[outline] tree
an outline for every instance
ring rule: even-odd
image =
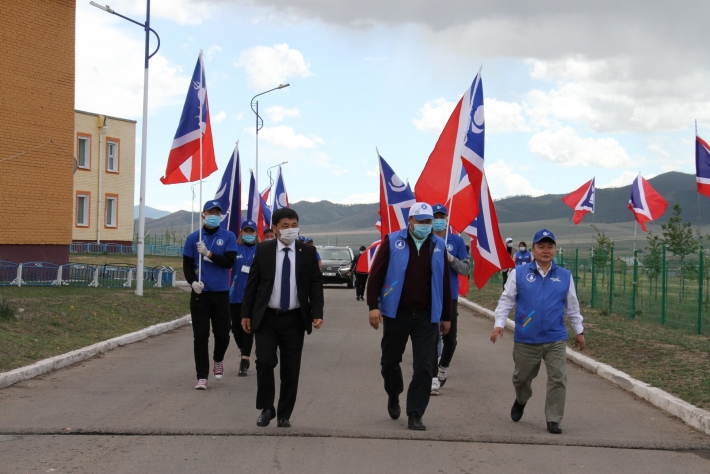
[[[615,243],[594,225],[592,226],[598,234],[592,238],[596,243],[593,248],[593,255],[592,257],[595,269],[602,269],[602,287],[606,287],[606,268],[611,261],[612,251]]]
[[[662,270],[662,244],[659,236],[649,232],[647,238],[647,246],[644,252],[645,253],[641,261],[643,265],[642,271],[646,276],[648,278],[650,287],[653,287],[655,281],[655,294],[654,299],[657,299],[658,278]]]
[[[684,282],[685,258],[698,250],[698,242],[693,236],[692,223],[688,221],[684,222],[681,215],[682,211],[680,204],[673,205],[673,215],[666,224],[662,224],[663,237],[661,241],[674,256],[679,257],[681,269],[681,282],[679,296],[682,299],[684,288]]]

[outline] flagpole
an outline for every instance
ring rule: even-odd
[[[205,98],[200,101],[199,127],[200,131],[199,138],[200,168],[199,204],[203,204],[202,199],[203,169],[203,141],[202,136],[203,134],[202,125],[204,100],[206,99],[206,93]],[[203,53],[201,49],[200,52],[199,58],[200,64],[200,88],[204,88]],[[199,257],[198,272],[198,282],[201,282],[202,255]],[[202,242],[202,224],[199,227],[199,241]]]
[[[454,197],[456,193],[456,187],[458,184],[458,178],[461,174],[461,170],[460,167],[454,176],[457,176],[456,181],[456,186],[455,184],[452,190],[451,181],[450,179],[450,187],[449,191],[450,195],[448,197],[447,201],[449,201],[449,207],[448,211],[449,215],[449,221],[446,229],[445,242],[445,247],[448,242],[450,223],[451,217],[453,213],[453,205]],[[459,158],[459,162],[463,167],[460,156]],[[480,203],[479,206],[480,209]]]
[[[384,196],[386,202],[386,206],[388,229],[388,234],[391,233],[391,220],[389,210],[389,205],[387,199],[387,192],[384,188]],[[382,182],[383,176],[380,156],[378,148],[376,146],[376,151],[379,169],[380,169],[380,186],[383,187],[385,186]],[[382,220],[382,215],[381,218]]]
[[[233,211],[232,207],[234,203],[233,202],[233,198],[235,182],[236,170],[238,159],[238,147],[239,141],[237,140],[234,151],[234,157],[232,173],[231,180],[229,206],[228,214],[227,219],[228,220],[227,227],[228,231],[230,228],[231,220],[231,216]]]
[[[702,240],[701,233],[701,226],[700,221],[701,217],[700,204],[700,193],[698,190],[697,195],[698,217],[698,238]],[[696,137],[695,144],[697,150],[697,139],[698,135],[697,128],[697,119],[695,119],[695,133]]]

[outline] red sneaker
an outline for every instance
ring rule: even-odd
[[[213,373],[216,379],[219,380],[223,378],[224,372],[223,362],[220,362],[214,361]]]

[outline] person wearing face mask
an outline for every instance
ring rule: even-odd
[[[264,230],[264,241],[268,241],[273,240],[276,238],[273,230],[274,229],[268,228]]]
[[[314,241],[313,238],[309,237],[305,237],[305,240],[303,240],[306,244],[315,247]],[[319,266],[322,270],[322,260],[318,250],[316,250],[316,254]]]
[[[272,419],[278,418],[276,426],[286,428],[291,426],[290,419],[296,400],[305,332],[310,334],[313,328],[319,329],[323,323],[324,298],[323,293],[323,278],[319,267],[315,248],[297,240],[299,233],[298,214],[293,209],[285,207],[275,211],[272,216],[272,224],[277,240],[262,243],[257,246],[247,281],[242,306],[242,327],[246,333],[254,333],[256,345],[257,392],[256,408],[262,410],[257,420],[257,426],[264,427],[269,425]],[[274,408],[275,394],[274,370],[279,362],[277,352],[281,354],[280,377],[281,384],[278,406]]]
[[[229,344],[231,326],[229,293],[230,287],[230,270],[234,265],[237,252],[237,243],[234,233],[220,226],[222,210],[219,201],[208,201],[203,208],[204,225],[201,231],[195,231],[186,238],[183,254],[183,268],[186,280],[192,287],[190,306],[192,321],[194,354],[197,377],[196,389],[206,390],[209,368],[209,352],[208,348],[210,324],[214,335],[213,373],[218,381],[224,376],[223,358]]]
[[[531,252],[527,248],[527,244],[522,240],[519,244],[519,250],[515,253],[514,258],[516,266],[523,265],[532,262],[532,256]]]
[[[364,295],[368,274],[366,273],[357,272],[356,270],[359,259],[364,253],[368,249],[364,246],[359,247],[359,253],[354,257],[352,265],[352,271],[355,271],[356,285],[356,301],[364,300]]]
[[[511,237],[507,237],[509,238],[506,238],[506,248],[508,253],[512,256],[514,251],[513,248],[513,240]],[[509,272],[510,269],[502,269],[501,272],[503,279],[503,287],[504,285],[504,288],[508,278]]]
[[[446,335],[449,331],[452,311],[450,275],[445,244],[444,240],[432,233],[433,216],[431,206],[426,203],[417,202],[410,208],[407,228],[387,235],[383,240],[371,270],[367,287],[367,298],[370,325],[376,330],[383,324],[381,368],[385,391],[388,395],[387,410],[392,419],[398,419],[401,413],[399,398],[404,389],[403,377],[400,365],[408,340],[412,340],[413,374],[407,393],[406,410],[408,418],[408,428],[414,430],[427,430],[422,419],[431,396],[431,385],[438,334]]]
[[[434,352],[431,394],[438,396],[448,377],[448,369],[457,344],[457,328],[459,280],[458,275],[468,276],[470,269],[470,260],[465,243],[461,237],[448,232],[448,212],[445,206],[441,204],[437,204],[433,206],[434,219],[433,224],[434,234],[446,241],[447,257],[450,276],[452,306],[451,323],[450,329],[446,335],[442,337],[442,348],[439,360],[436,349]]]
[[[256,250],[256,244],[260,241],[256,230],[257,226],[254,221],[247,220],[242,223],[240,236],[237,241],[237,254],[235,264],[232,270],[232,285],[230,291],[230,307],[232,330],[233,335],[241,354],[238,376],[246,376],[250,365],[250,357],[254,339],[253,334],[244,332],[241,323],[241,309],[247,280]]]

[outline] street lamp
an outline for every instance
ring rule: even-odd
[[[258,180],[258,134],[260,129],[263,128],[263,121],[259,115],[258,110],[258,101],[255,101],[256,98],[260,96],[275,90],[284,88],[290,86],[289,82],[284,84],[281,84],[275,88],[266,91],[256,95],[251,99],[251,107],[256,116],[256,150],[255,183],[257,191],[259,193]]]
[[[267,175],[269,176],[270,182],[270,186],[273,186],[274,181],[273,181],[270,170],[274,168],[282,165],[288,163],[288,161],[284,161],[276,165],[267,168]],[[273,190],[271,190],[270,195],[270,207],[273,207]]]
[[[91,1],[90,4],[102,10],[120,17],[144,28],[145,32],[144,78],[142,132],[141,168],[140,187],[140,191],[137,260],[136,291],[136,295],[143,296],[143,286],[144,278],[143,274],[144,260],[145,205],[146,177],[147,126],[148,94],[149,64],[149,59],[153,57],[158,51],[160,47],[160,39],[156,31],[150,28],[150,0],[146,0],[146,19],[144,24],[127,17],[116,12],[112,8],[107,5],[103,6]],[[149,55],[149,42],[150,32],[154,33],[158,41],[157,47],[153,53]]]

